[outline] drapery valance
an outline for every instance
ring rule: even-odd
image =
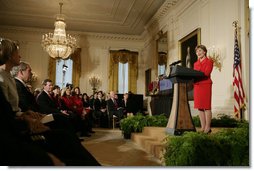
[[[118,92],[118,65],[119,63],[123,63],[123,64],[127,63],[129,64],[128,67],[128,90],[134,93],[138,92],[137,91],[137,87],[138,69],[138,52],[134,52],[127,50],[121,50],[115,51],[111,50],[110,52],[109,69],[109,91],[114,90],[112,91]]]

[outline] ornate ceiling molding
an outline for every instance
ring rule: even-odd
[[[158,25],[159,21],[170,12],[170,10],[168,10],[177,4],[179,0],[166,0],[164,4],[161,7],[156,13],[146,26],[146,28],[152,29],[154,26]]]
[[[84,37],[92,39],[103,40],[110,40],[127,41],[144,41],[144,39],[140,36],[131,35],[117,34],[98,33],[84,32],[74,32],[70,31],[67,33],[71,33],[74,37],[79,38],[84,36]],[[33,35],[41,35],[45,33],[51,32],[53,30],[47,29],[32,28],[22,27],[4,26],[0,26],[0,31],[3,33],[10,33],[15,34],[19,33]]]
[[[114,40],[129,41],[143,41],[143,38],[140,36],[130,35],[114,34],[98,33],[83,33],[83,35],[85,35],[89,38],[104,40]]]

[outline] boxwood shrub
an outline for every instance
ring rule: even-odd
[[[249,166],[249,124],[246,122],[239,124],[238,128],[226,128],[216,133],[208,135],[203,133],[193,132],[187,132],[180,136],[168,136],[166,139],[166,149],[164,155],[165,164],[168,166]]]

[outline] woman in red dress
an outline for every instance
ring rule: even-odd
[[[211,133],[211,124],[212,114],[211,110],[212,90],[212,81],[210,76],[213,69],[213,61],[206,56],[207,54],[207,50],[205,46],[203,45],[199,45],[195,48],[198,59],[194,64],[194,70],[200,71],[204,73],[205,76],[199,79],[195,80],[194,85],[194,108],[198,109],[199,111],[199,116],[201,124],[201,131],[205,133]]]

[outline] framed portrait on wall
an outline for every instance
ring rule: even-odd
[[[190,68],[193,68],[193,65],[197,59],[197,57],[195,51],[195,47],[201,43],[201,29],[199,28],[190,33],[186,36],[179,40],[179,56],[181,61],[182,59],[182,66]]]
[[[149,88],[148,90],[149,85],[151,82],[151,69],[147,69],[145,72],[145,92],[147,97],[149,94]]]
[[[201,44],[201,28],[197,28],[197,29],[193,31],[186,36],[179,40],[178,45],[179,43],[179,57],[181,61],[182,59],[182,66],[193,69],[194,65],[194,64],[197,60],[195,49],[196,46]],[[191,81],[188,85],[187,90],[188,88],[188,99],[190,100],[194,100],[193,95],[193,84]]]

